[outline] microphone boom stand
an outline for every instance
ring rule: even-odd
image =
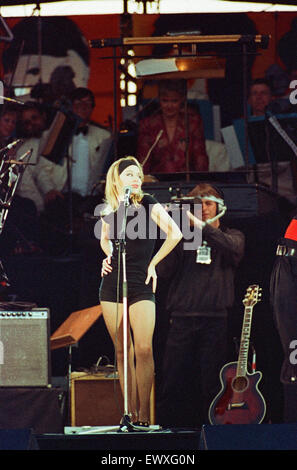
[[[123,338],[124,360],[123,368],[124,372],[123,383],[124,407],[124,411],[123,416],[121,422],[120,431],[129,431],[133,429],[133,427],[131,424],[129,415],[128,392],[128,296],[128,286],[126,272],[126,236],[127,214],[128,209],[129,205],[129,198],[125,198],[124,207],[124,214],[121,235],[121,237],[118,242],[118,248],[122,257],[123,275],[122,284],[123,320]]]
[[[129,193],[125,195],[124,204],[124,211],[121,235],[120,239],[118,240],[119,260],[122,255],[123,274],[122,285],[123,318],[123,358],[123,379],[124,411],[119,430],[119,432],[143,431],[147,433],[151,429],[140,429],[138,425],[132,425],[129,414],[128,391],[128,327],[129,323],[128,308],[128,286],[126,274],[126,236],[127,214],[129,203]]]
[[[23,158],[27,157],[27,156],[31,157],[32,151],[31,149],[21,157],[18,162],[16,161],[12,164],[7,159],[7,152],[4,152],[0,166],[0,236],[2,235],[9,210],[11,206],[20,178],[23,172],[25,166],[29,164],[29,159],[27,162],[23,162]],[[3,265],[0,259],[0,282],[2,286],[6,288],[10,287],[10,283],[8,278],[4,270]],[[12,171],[16,167],[16,172]],[[19,168],[18,163],[20,166]]]

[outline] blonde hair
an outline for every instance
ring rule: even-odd
[[[138,167],[140,175],[141,181],[143,181],[144,177],[142,166],[136,158],[131,156],[127,156],[115,161],[110,167],[107,173],[106,179],[105,194],[105,201],[107,205],[106,209],[104,210],[104,214],[116,211],[118,208],[120,203],[119,198],[120,174],[119,169],[120,164],[128,160],[132,160],[134,165]],[[137,193],[132,193],[130,197],[133,203],[137,206],[139,205],[143,197],[143,193],[141,190]]]

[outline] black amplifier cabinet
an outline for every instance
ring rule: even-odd
[[[277,209],[277,201],[275,196],[265,187],[257,184],[250,184],[210,181],[200,181],[203,182],[209,182],[214,185],[222,191],[227,209],[227,216],[233,218],[251,217],[264,214]],[[163,204],[167,204],[171,202],[173,196],[181,197],[187,195],[196,186],[197,182],[167,181],[169,182],[144,183],[143,188],[144,192],[154,195],[158,201]]]
[[[50,326],[50,314],[48,309],[44,308],[34,308],[30,310],[0,310],[0,387],[46,387],[50,385],[50,379],[51,375],[49,338]]]

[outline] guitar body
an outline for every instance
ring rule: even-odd
[[[246,373],[244,377],[237,376],[237,362],[226,363],[220,372],[220,379],[222,386],[221,390],[211,403],[209,410],[209,419],[211,424],[219,425],[222,424],[260,424],[264,418],[266,411],[266,406],[264,398],[258,389],[258,384],[262,377],[262,373],[258,371],[252,374]]]

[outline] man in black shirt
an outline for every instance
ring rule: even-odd
[[[207,422],[209,405],[219,390],[219,370],[224,365],[227,339],[227,313],[234,301],[234,277],[235,271],[244,253],[244,236],[240,231],[224,227],[220,221],[220,216],[224,214],[226,209],[219,189],[208,184],[198,184],[188,196],[197,197],[202,205],[202,221],[187,211],[190,222],[197,228],[202,230],[202,244],[194,249],[185,249],[183,239],[166,259],[159,264],[158,273],[160,285],[170,277],[166,308],[170,314],[170,327],[164,354],[164,358],[160,399],[157,404],[158,419],[160,424],[171,426],[199,426]]]
[[[297,422],[297,411],[296,407],[297,399],[297,326],[297,242],[297,214],[295,214],[285,231],[284,235],[279,241],[276,252],[276,256],[271,274],[270,285],[270,295],[275,323],[279,334],[283,350],[283,361],[280,378],[284,391],[284,422]]]

